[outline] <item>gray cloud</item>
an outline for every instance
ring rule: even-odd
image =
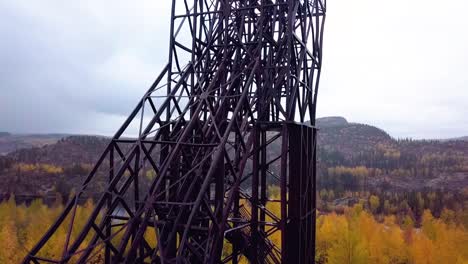
[[[54,132],[112,134],[119,126],[167,61],[170,1],[112,1],[92,0],[68,2],[51,0],[38,1],[4,0],[0,2],[0,91],[0,130],[16,132]],[[443,3],[434,0],[394,1],[381,1],[365,0],[357,1],[334,0],[329,2],[325,38],[324,65],[319,97],[319,116],[342,115],[353,121],[377,125],[396,137],[434,138],[468,135],[468,94],[467,90],[468,76],[468,36],[466,32],[468,20],[464,14],[468,4],[461,0],[450,0]]]
[[[376,1],[370,0],[352,1],[336,0],[328,2],[328,15],[326,24],[325,49],[323,75],[319,97],[319,113],[323,115],[342,114],[351,120],[378,125],[397,137],[435,138],[460,136],[468,134],[468,76],[466,72],[468,68],[468,36],[465,31],[468,26],[468,19],[464,13],[468,6],[467,1],[451,0],[441,3],[434,0],[392,1]]]
[[[65,4],[59,1],[42,1],[37,3],[28,1],[0,2],[0,14],[4,22],[0,24],[0,34],[3,41],[0,44],[0,76],[2,95],[0,99],[0,130],[23,132],[111,133],[116,130],[122,121],[145,91],[167,60],[167,30],[169,18],[167,14],[168,6],[154,1],[142,2],[138,5],[123,1],[114,1],[112,6],[105,5],[104,1],[73,2]]]

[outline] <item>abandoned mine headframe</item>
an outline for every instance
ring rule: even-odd
[[[61,215],[24,259],[24,263],[302,263],[314,263],[315,251],[316,183],[316,153],[317,131],[315,127],[317,97],[322,61],[322,40],[326,6],[325,0],[172,0],[168,63],[108,145],[83,184],[69,200]],[[79,201],[92,196],[95,201],[93,210],[84,223],[76,222]],[[55,241],[63,241],[63,253],[59,256],[49,256],[40,253]],[[91,193],[90,186],[104,185],[99,195]],[[60,240],[55,239],[59,230],[66,230],[67,236]]]

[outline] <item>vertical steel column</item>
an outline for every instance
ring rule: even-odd
[[[110,238],[112,235],[112,204],[113,196],[111,191],[109,198],[107,202],[107,206],[106,217],[110,219],[106,222],[106,238]],[[114,146],[112,145],[110,146],[109,155],[109,183],[112,182],[114,175]],[[110,248],[107,244],[105,247],[105,254],[104,258],[106,264],[110,264],[111,262],[111,250]]]
[[[258,126],[253,127],[254,139],[253,145],[255,150],[253,157],[252,173],[251,196],[251,225],[250,229],[251,233],[251,250],[252,254],[251,261],[254,261],[256,264],[258,260],[258,244],[259,240],[258,219],[258,210],[259,182],[259,156],[260,152],[258,150],[260,147],[260,132]]]

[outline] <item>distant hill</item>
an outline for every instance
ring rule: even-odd
[[[346,155],[353,155],[360,152],[370,150],[376,148],[377,144],[390,144],[394,141],[388,133],[381,129],[370,125],[355,123],[349,123],[344,117],[327,117],[323,118],[316,119],[316,124],[319,129],[319,142],[320,146],[324,146],[326,149],[339,151]]]
[[[75,163],[94,163],[99,156],[103,152],[109,141],[109,138],[98,136],[86,136],[70,136],[58,139],[54,143],[27,149],[21,149],[8,154],[8,157],[24,163],[46,163],[61,166],[69,166]]]
[[[343,117],[328,117],[315,120],[319,130],[319,165],[321,169],[319,183],[326,187],[335,187],[341,184],[346,185],[361,184],[365,181],[368,186],[377,188],[406,190],[429,189],[462,189],[468,186],[468,142],[461,138],[449,140],[416,140],[408,139],[398,140],[393,138],[382,129],[370,125],[347,122]],[[330,175],[330,170],[336,168],[342,171],[342,175]],[[367,168],[364,172],[357,173],[355,168]],[[363,179],[363,175],[371,176]]]
[[[441,141],[437,140],[396,140],[382,129],[369,125],[349,122],[343,117],[318,118],[316,124],[319,128],[318,147],[318,182],[319,188],[335,189],[342,192],[348,190],[357,190],[361,188],[388,190],[406,190],[439,189],[460,190],[468,186],[468,141],[458,140]],[[57,190],[65,194],[75,187],[79,187],[82,181],[108,144],[109,138],[97,136],[71,136],[55,134],[47,135],[13,135],[3,132],[0,137],[0,147],[5,155],[0,157],[0,195],[11,192],[25,194],[41,195]],[[102,183],[89,187],[99,194],[105,183],[106,175],[104,171]],[[274,171],[279,169],[273,166],[269,169]]]
[[[7,193],[14,193],[17,195],[23,195],[42,196],[57,191],[61,193],[65,196],[74,188],[79,188],[81,184],[109,142],[109,139],[101,136],[70,136],[59,139],[52,138],[56,142],[38,147],[26,148],[14,151],[4,156],[0,156],[0,192],[0,198]],[[103,171],[101,181],[97,184],[87,187],[97,193],[103,188],[106,178]]]
[[[11,136],[11,134],[7,132],[0,132],[0,137],[4,137]]]
[[[348,121],[343,117],[335,116],[331,117],[326,117],[318,118],[316,119],[316,123],[317,127],[323,128],[332,127],[342,126],[346,126],[348,125]]]
[[[440,140],[443,141],[468,141],[468,136],[462,136],[464,137],[460,137],[454,138]]]
[[[36,147],[40,147],[46,145],[55,143],[59,140],[69,135],[64,134],[13,134],[6,132],[0,132],[0,155],[4,155],[16,150],[25,149]]]

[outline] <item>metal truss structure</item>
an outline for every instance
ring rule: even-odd
[[[26,257],[24,263],[224,263],[237,263],[243,258],[252,263],[313,263],[315,250],[316,130],[314,126],[317,101],[317,93],[322,61],[322,37],[326,6],[325,0],[172,0],[169,62],[114,137],[83,184],[82,189],[71,199],[61,215]],[[87,188],[104,176],[107,183],[86,223],[79,226],[76,222],[78,199],[86,196]],[[58,230],[66,230],[62,256],[48,256],[41,253],[55,241]],[[149,186],[142,186],[141,180],[150,169],[154,176]],[[269,185],[278,186],[276,195],[271,195]]]

